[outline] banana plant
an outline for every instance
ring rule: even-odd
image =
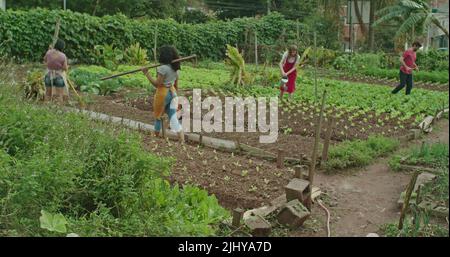
[[[227,50],[226,54],[227,58],[225,62],[226,64],[232,68],[231,79],[231,83],[234,85],[242,86],[250,83],[250,76],[246,73],[245,68],[245,61],[241,54],[239,53],[238,49],[227,44]]]

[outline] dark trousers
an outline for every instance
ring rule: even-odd
[[[406,86],[406,95],[410,95],[411,91],[413,87],[413,78],[412,74],[407,74],[402,71],[400,71],[400,84],[391,92],[394,94],[398,93],[401,90]]]

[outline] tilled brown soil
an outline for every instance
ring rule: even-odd
[[[284,187],[294,175],[294,171],[289,168],[278,169],[275,163],[257,159],[250,159],[243,156],[238,156],[230,153],[226,153],[190,144],[182,145],[176,142],[168,141],[146,134],[143,138],[143,142],[145,149],[160,156],[176,158],[169,178],[172,183],[196,185],[206,190],[210,193],[216,195],[221,205],[230,209],[238,207],[246,209],[255,208],[267,203],[284,193]]]

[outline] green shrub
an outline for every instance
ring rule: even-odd
[[[132,44],[139,43],[143,49],[150,50],[154,48],[155,33],[157,33],[158,46],[165,44],[174,44],[182,55],[196,54],[201,58],[210,58],[216,60],[221,60],[225,57],[226,45],[229,44],[233,45],[245,43],[245,31],[249,28],[257,30],[259,43],[266,45],[272,45],[278,40],[280,31],[284,29],[289,32],[285,35],[287,40],[292,40],[296,38],[295,31],[296,23],[285,19],[282,15],[276,13],[260,18],[243,18],[230,21],[215,21],[199,24],[181,24],[171,19],[163,20],[133,20],[121,15],[95,17],[70,11],[35,9],[28,11],[12,11],[0,12],[0,42],[5,42],[1,52],[24,61],[41,61],[52,39],[57,18],[61,17],[61,24],[60,37],[66,41],[66,53],[69,58],[76,59],[82,63],[95,64],[99,60],[94,46],[101,45],[113,45],[119,49],[125,49]],[[309,29],[301,33],[310,33]],[[305,41],[302,45],[310,44]]]
[[[139,43],[135,43],[137,44],[132,45],[125,50],[125,62],[130,65],[137,65],[142,66],[147,64],[148,63],[147,56],[147,50],[146,50],[142,48],[141,47]]]
[[[347,141],[331,147],[329,151],[329,158],[326,163],[326,169],[329,171],[349,168],[366,166],[367,165],[376,158],[392,152],[398,148],[399,144],[398,140],[379,136],[372,136],[365,140]]]
[[[94,47],[96,53],[96,57],[97,59],[95,63],[99,64],[105,67],[110,70],[116,70],[119,64],[123,62],[124,58],[124,51],[118,48],[113,45],[98,45]]]
[[[216,199],[200,189],[188,186],[183,188],[173,187],[163,178],[169,174],[171,160],[158,157],[147,152],[142,148],[139,136],[129,131],[116,131],[90,122],[81,115],[70,113],[61,113],[57,107],[37,107],[17,100],[4,92],[0,92],[0,208],[3,212],[0,216],[0,235],[38,236],[61,235],[56,232],[41,229],[39,219],[42,210],[54,214],[61,213],[67,221],[67,232],[87,236],[175,236],[179,235],[198,236],[213,235],[218,222],[229,214],[219,206]]]
[[[352,72],[356,71],[356,66],[352,60],[352,56],[349,54],[343,54],[335,59],[333,63],[333,66],[335,69],[348,71]]]
[[[449,65],[449,52],[447,51],[440,51],[430,48],[432,49],[430,49],[426,51],[418,51],[417,54],[417,61],[416,61],[420,68],[425,71],[448,71]]]

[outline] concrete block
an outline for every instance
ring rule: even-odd
[[[305,222],[310,215],[310,213],[306,207],[297,199],[292,201],[288,202],[280,212],[277,217],[278,222],[283,225],[290,227],[291,229],[295,229],[303,225],[304,221]]]
[[[263,218],[259,216],[253,216],[243,221],[245,224],[250,230],[252,235],[256,237],[266,237],[270,235],[272,226],[271,225],[268,221]]]
[[[309,181],[308,181],[301,179],[293,178],[290,182],[285,188],[285,190],[287,202],[293,201],[293,200],[297,199],[301,202],[304,203],[306,199],[309,195]]]

